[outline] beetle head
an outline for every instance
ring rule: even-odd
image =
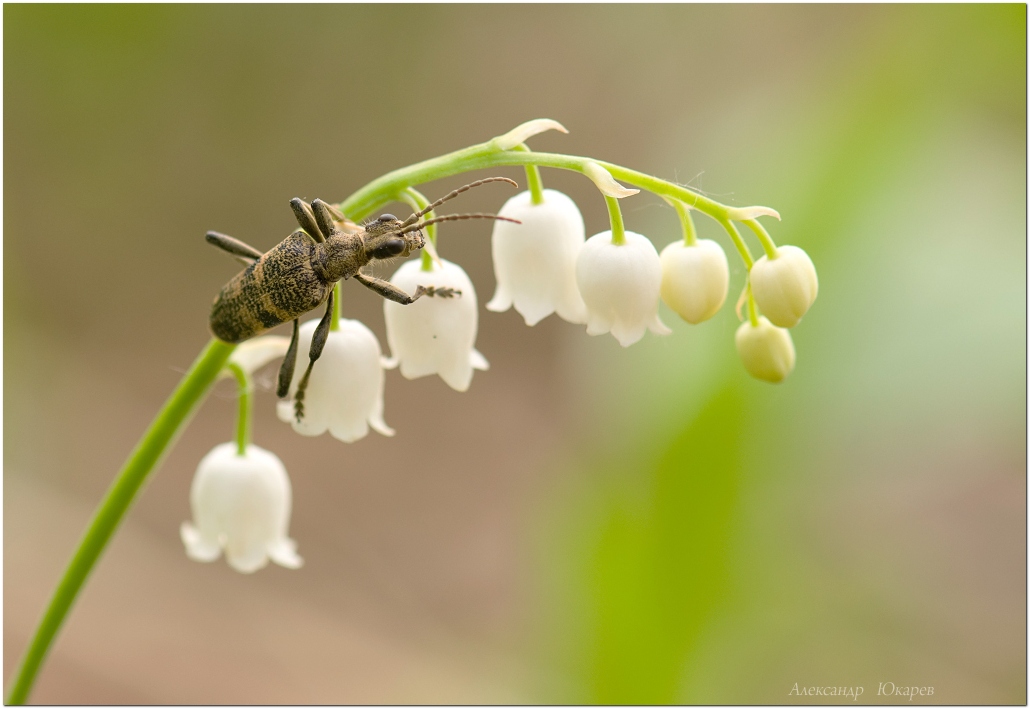
[[[396,257],[407,257],[413,252],[422,248],[425,244],[425,235],[423,229],[419,228],[411,230],[405,229],[404,223],[392,214],[383,214],[377,219],[366,225],[364,240],[366,254],[375,259],[388,259]]]

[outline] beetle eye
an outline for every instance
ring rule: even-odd
[[[393,215],[388,213],[383,213],[377,220],[381,222],[393,221],[397,221],[397,217]]]
[[[399,254],[404,251],[405,245],[403,239],[390,239],[375,249],[373,256],[378,259],[385,259]]]

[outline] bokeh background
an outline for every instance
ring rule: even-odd
[[[481,309],[494,287],[487,226],[457,223],[441,230],[441,252],[470,272],[481,302],[479,348],[493,365],[460,395],[434,377],[413,381],[387,375],[386,419],[399,433],[346,445],[330,438],[304,439],[274,418],[273,366],[256,401],[255,442],[278,453],[292,475],[295,501],[291,531],[307,564],[299,572],[270,567],[251,576],[187,560],[178,537],[196,464],[209,449],[233,435],[233,386],[221,382],[141,495],[75,606],[40,677],[33,700],[48,703],[787,703],[793,686],[861,686],[872,704],[880,682],[935,688],[914,703],[1026,703],[1026,6],[1002,6],[56,6],[4,6],[4,675],[6,684],[95,504],[152,416],[206,340],[208,303],[236,266],[201,238],[214,228],[267,249],[294,228],[290,197],[339,199],[388,170],[490,138],[534,116],[560,119],[572,132],[534,137],[536,149],[591,155],[688,184],[732,205],[773,205],[784,219],[768,225],[775,239],[806,248],[820,269],[820,299],[794,332],[798,369],[779,387],[750,380],[736,358],[732,307],[745,275],[715,223],[699,221],[701,234],[722,241],[733,263],[730,301],[711,322],[691,327],[662,307],[674,334],[625,348],[552,317],[530,329],[514,311],[499,315]],[[628,226],[663,246],[679,236],[674,212],[642,194],[622,202]],[[607,225],[603,201],[583,177],[544,171],[545,184],[575,197],[593,234]],[[343,308],[385,339],[379,299],[348,285]],[[495,210],[511,193],[494,185],[462,197],[462,210]],[[424,187],[430,197],[463,183],[459,177]]]

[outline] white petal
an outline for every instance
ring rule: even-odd
[[[280,419],[291,424],[295,431],[307,436],[321,435],[327,431],[340,440],[351,442],[367,435],[368,425],[375,416],[382,422],[382,404],[385,381],[382,355],[377,339],[365,325],[355,320],[341,319],[337,330],[330,330],[321,356],[312,369],[304,399],[304,415],[300,421],[296,421],[295,406],[292,400],[278,403],[277,412]],[[307,353],[317,322],[313,320],[303,324],[300,329],[298,351],[300,356],[290,388],[290,399],[294,398],[307,363]]]
[[[239,365],[246,373],[251,374],[275,359],[284,357],[289,347],[290,338],[282,336],[265,335],[248,340],[238,345],[229,358],[229,363]]]
[[[688,322],[697,324],[712,317],[724,303],[728,292],[729,274],[728,264],[725,253],[716,241],[700,239],[693,245],[688,246],[682,241],[676,241],[664,248],[661,254],[662,274],[661,296],[666,305]]]
[[[239,545],[236,549],[230,541],[226,549],[226,559],[230,566],[241,573],[252,573],[266,566],[268,562],[267,550],[264,546],[253,543],[248,546]]]
[[[509,150],[521,144],[531,137],[548,130],[556,130],[563,133],[569,133],[560,123],[551,119],[533,119],[518,126],[507,133],[493,139],[493,144],[501,150]]]
[[[493,226],[492,251],[497,291],[487,309],[500,312],[513,305],[531,327],[556,310],[560,316],[575,323],[585,323],[585,308],[575,283],[575,261],[584,242],[585,232],[582,216],[574,203],[567,195],[545,188],[543,204],[535,205],[529,192],[523,192],[508,200],[498,214],[518,220],[520,224],[498,221]]]
[[[392,283],[408,293],[414,292],[419,285],[452,288],[461,292],[460,296],[449,298],[434,296],[424,296],[410,305],[403,305],[390,301],[384,301],[384,314],[387,330],[387,338],[393,359],[399,362],[400,374],[410,379],[437,373],[453,388],[463,391],[467,389],[471,376],[471,358],[478,327],[476,291],[466,273],[457,265],[443,259],[440,264],[433,264],[431,271],[423,271],[419,261],[410,261],[401,266],[391,279]]]
[[[752,291],[757,305],[774,325],[787,328],[795,326],[811,306],[818,295],[818,277],[813,263],[805,251],[796,246],[784,245],[777,248],[777,257],[771,260],[764,255],[753,264],[749,275]]]
[[[489,370],[489,363],[481,353],[477,350],[473,349],[470,353],[470,357],[469,357],[471,366],[476,370],[485,371]]]
[[[269,556],[273,562],[286,568],[295,569],[300,568],[303,564],[303,559],[296,553],[296,543],[290,538],[283,537],[277,540],[270,545],[267,551]]]
[[[217,539],[211,540],[205,539],[195,527],[188,522],[183,522],[180,528],[180,536],[185,546],[188,557],[193,560],[201,562],[208,562],[215,561],[221,554],[221,547]]]
[[[217,557],[219,547],[224,547],[227,560],[234,569],[249,573],[267,564],[267,549],[285,537],[288,528],[292,498],[289,479],[281,462],[274,454],[251,445],[243,456],[238,455],[235,442],[218,445],[201,461],[191,487],[191,504],[195,524],[183,523],[180,532],[189,557],[208,562]]]
[[[657,334],[667,334],[670,330],[658,319],[658,306],[661,278],[661,263],[655,248],[646,237],[628,230],[625,234],[625,243],[618,245],[611,244],[611,231],[605,231],[590,238],[584,246],[577,261],[576,272],[577,282],[588,311],[587,334],[594,335],[610,331],[624,347],[639,340],[648,327]]]

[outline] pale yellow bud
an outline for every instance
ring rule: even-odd
[[[661,256],[662,273],[661,297],[665,304],[689,323],[697,324],[711,318],[724,303],[727,295],[729,278],[727,258],[721,246],[713,240],[700,239],[693,245],[687,245],[682,241],[673,242],[663,249]]]
[[[784,380],[794,368],[796,356],[795,349],[789,331],[774,325],[764,316],[759,316],[757,326],[753,326],[749,321],[744,322],[737,330],[735,337],[736,346],[745,368],[752,377],[773,383],[778,383]]]
[[[789,328],[797,324],[815,300],[818,292],[818,279],[814,265],[805,251],[795,246],[788,245],[779,247],[777,257],[771,260],[765,255],[756,261],[750,271],[751,289],[756,303],[761,311],[776,326]]]

